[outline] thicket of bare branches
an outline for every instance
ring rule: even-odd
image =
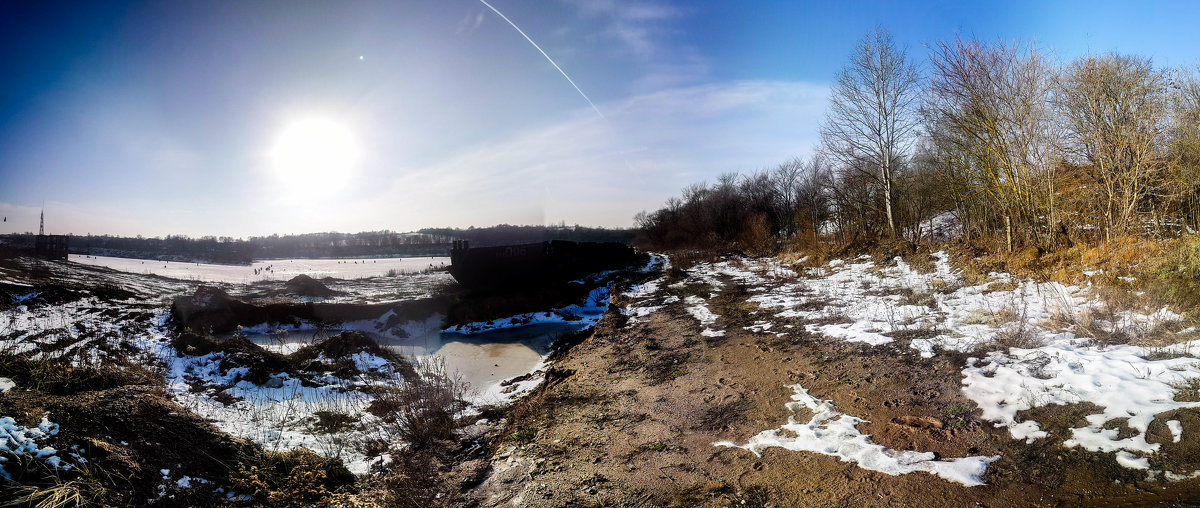
[[[1051,249],[1080,242],[1096,243],[1127,235],[1172,236],[1200,231],[1200,68],[1169,69],[1155,66],[1151,58],[1113,53],[1086,55],[1064,63],[1055,62],[1033,44],[958,38],[931,44],[925,76],[883,29],[879,28],[860,41],[833,85],[829,113],[822,127],[822,146],[807,160],[793,159],[771,170],[722,176],[715,185],[692,184],[660,210],[636,216],[644,241],[657,248],[705,248],[765,251],[781,246],[852,245],[893,237],[915,242],[929,238],[938,225],[953,224],[962,240],[987,247],[1010,250],[1027,246]]]

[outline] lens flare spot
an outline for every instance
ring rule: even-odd
[[[359,149],[352,132],[342,124],[326,118],[307,118],[290,124],[281,132],[270,154],[273,169],[289,193],[307,196],[337,190],[344,186],[360,157]]]

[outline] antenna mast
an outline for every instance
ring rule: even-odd
[[[39,235],[44,235],[44,204],[40,215],[39,226]]]

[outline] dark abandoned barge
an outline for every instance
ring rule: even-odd
[[[486,288],[506,286],[525,286],[567,281],[584,277],[598,272],[628,268],[637,263],[641,258],[631,246],[619,243],[574,242],[559,240],[517,245],[472,248],[466,240],[454,241],[452,248],[450,272],[459,283],[468,288]]]

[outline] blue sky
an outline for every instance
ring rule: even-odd
[[[1112,50],[1152,56],[1160,66],[1200,64],[1197,4],[1186,2],[673,2],[654,0],[491,0],[567,72],[605,116],[601,118],[526,39],[477,0],[358,2],[41,2],[0,0],[0,214],[8,217],[0,232],[36,230],[38,209],[45,200],[51,233],[171,234],[240,236],[317,231],[408,230],[426,226],[559,223],[628,227],[635,212],[655,208],[689,182],[711,181],[721,172],[755,170],[813,151],[829,82],[858,39],[877,24],[888,27],[916,61],[924,63],[928,44],[960,34],[987,39],[1032,39],[1060,60]],[[313,117],[335,122],[353,136],[356,156],[342,174],[318,177],[299,193],[270,155],[289,125]]]

